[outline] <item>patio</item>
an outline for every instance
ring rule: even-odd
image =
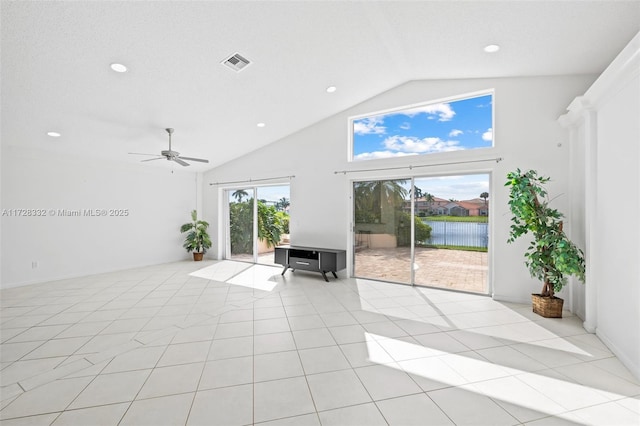
[[[487,293],[488,253],[457,250],[415,247],[415,262],[418,267],[415,271],[415,285],[421,285],[480,293]],[[410,247],[400,247],[398,248],[366,248],[356,252],[355,265],[355,275],[358,277],[375,279],[392,282],[409,283]]]
[[[450,289],[478,293],[487,293],[488,253],[458,250],[415,247],[415,261],[418,266],[415,272],[415,281],[416,285]],[[355,277],[407,284],[410,282],[410,247],[400,247],[398,248],[365,248],[357,250],[355,256]],[[258,255],[258,264],[274,265],[273,251]],[[252,255],[234,255],[235,260],[252,262]]]

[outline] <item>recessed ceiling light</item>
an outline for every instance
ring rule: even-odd
[[[263,122],[259,122],[261,123],[257,123],[257,127],[258,127],[262,128],[266,126],[267,125]]]
[[[127,67],[125,65],[118,63],[112,63],[110,66],[110,68],[114,71],[119,73],[123,73],[127,71]]]
[[[336,91],[338,89],[334,86],[329,86],[328,88],[327,86],[326,92],[328,93],[332,93]]]
[[[488,53],[494,53],[500,50],[500,46],[499,45],[491,44],[484,47],[484,51]]]
[[[55,137],[56,138],[61,136],[61,134],[60,133],[51,131],[52,132],[47,132],[47,135],[51,137]]]

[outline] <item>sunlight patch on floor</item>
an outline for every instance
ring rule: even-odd
[[[272,291],[278,283],[274,277],[279,274],[279,268],[275,267],[227,260],[223,260],[189,274],[189,275],[197,277],[226,283],[263,291]]]
[[[371,333],[365,333],[367,346],[370,351],[368,360],[412,375],[421,386],[439,388],[444,384],[489,397],[501,404],[510,404],[524,409],[562,417],[564,412],[625,398],[624,395],[571,382],[559,373],[550,369],[531,372],[493,363],[479,358],[477,354],[470,353],[460,354],[451,353]],[[380,355],[380,346],[387,350],[397,362],[390,363]],[[553,388],[553,400],[543,394]]]
[[[275,276],[279,275],[279,268],[261,265],[252,265],[251,267],[241,272],[232,278],[226,281],[227,283],[264,291],[272,291],[278,284],[274,277]]]
[[[192,276],[216,281],[225,282],[241,272],[251,267],[251,263],[223,260],[188,274]]]
[[[403,319],[432,325],[444,331],[461,330],[482,337],[508,341],[512,344],[528,345],[528,352],[545,355],[549,352],[555,354],[573,355],[581,359],[585,357],[591,358],[593,354],[559,335],[540,324],[531,321],[520,313],[504,307],[491,299],[484,296],[458,292],[444,292],[431,289],[360,279],[355,280],[362,310],[392,316],[396,319]],[[591,347],[591,351],[610,353],[606,347]],[[410,299],[417,299],[415,303],[406,303]]]

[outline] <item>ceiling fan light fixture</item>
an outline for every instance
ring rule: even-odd
[[[258,124],[257,122],[257,127],[262,128],[264,128],[266,125],[267,124],[263,122],[259,122]]]
[[[164,158],[168,161],[172,161],[177,163],[184,167],[191,165],[184,160],[192,161],[204,163],[210,163],[207,159],[188,157],[181,156],[179,152],[172,150],[172,146],[171,137],[174,132],[174,128],[165,128],[165,130],[168,134],[169,140],[169,150],[162,150],[158,156],[158,154],[136,153],[131,152],[128,154],[137,155],[142,155],[154,157],[149,159],[142,160],[140,161],[145,162],[159,160]]]
[[[330,86],[326,88],[326,92],[329,93],[334,93],[337,89],[337,87],[335,86]]]
[[[58,132],[50,131],[51,132],[47,132],[47,135],[51,137],[56,138],[60,137],[62,135]]]

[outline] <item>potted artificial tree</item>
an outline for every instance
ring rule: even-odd
[[[508,173],[505,186],[510,187],[509,204],[513,216],[509,239],[509,244],[522,235],[532,233],[533,240],[525,253],[525,263],[532,277],[540,279],[543,283],[541,294],[532,294],[533,311],[545,317],[558,318],[562,317],[563,300],[554,295],[566,284],[567,276],[574,275],[584,282],[585,278],[585,261],[583,252],[569,240],[563,230],[562,214],[557,210],[549,207],[545,185],[551,178],[539,176],[536,171],[530,170],[524,173],[518,170]]]
[[[183,224],[180,229],[181,233],[188,233],[185,239],[183,246],[188,252],[193,252],[194,261],[201,261],[206,250],[210,248],[212,244],[210,237],[208,234],[207,230],[209,226],[208,222],[197,219],[197,211],[193,210],[191,213],[192,222]]]

